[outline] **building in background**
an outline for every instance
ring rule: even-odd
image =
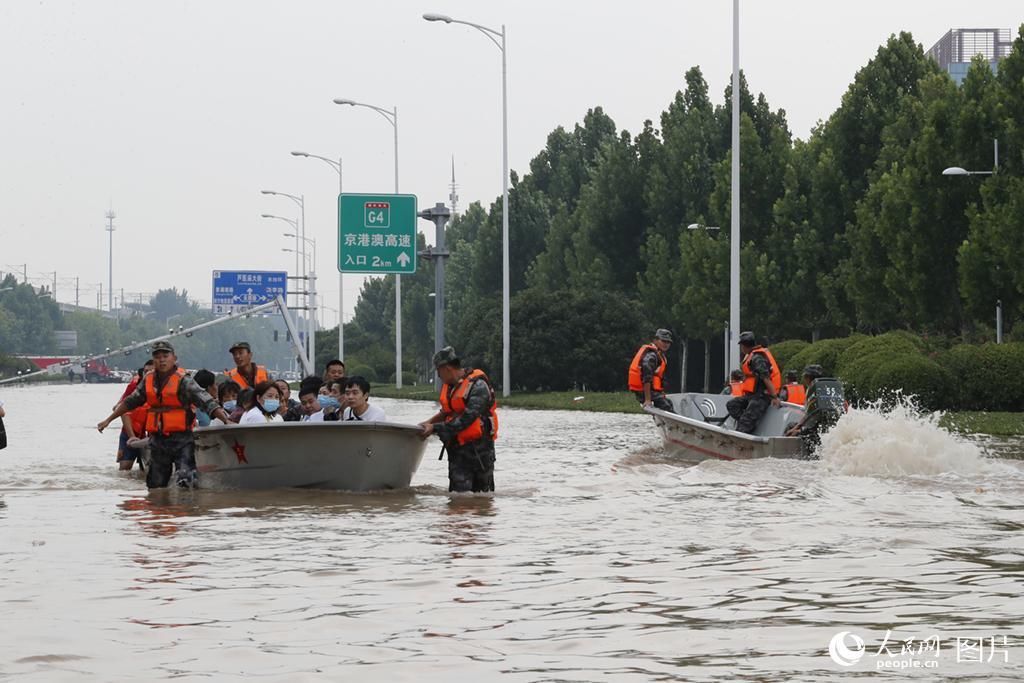
[[[950,30],[928,50],[927,54],[960,85],[966,76],[972,59],[977,55],[983,56],[989,63],[994,74],[999,61],[1009,55],[1012,48],[1012,33],[1010,29],[981,28],[961,28]]]

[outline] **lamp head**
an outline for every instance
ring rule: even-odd
[[[356,102],[349,99],[336,98],[332,101],[336,104],[341,105],[346,105],[355,106]]]
[[[424,20],[431,21],[441,21],[445,23],[452,23],[452,18],[448,16],[440,14],[434,13],[426,13],[422,15]]]
[[[268,214],[261,214],[261,217],[264,218],[275,218],[275,216]]]
[[[292,151],[291,154],[292,156],[303,157],[308,157],[309,155],[310,154],[304,152],[298,151]]]
[[[268,190],[260,190],[261,194],[268,195],[278,194],[276,192]]]
[[[969,175],[968,171],[961,167],[950,167],[942,170],[942,175],[947,176],[958,176]]]

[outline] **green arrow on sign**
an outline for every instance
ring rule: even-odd
[[[397,194],[344,194],[339,195],[339,235],[338,268],[340,272],[382,274],[411,274],[416,272],[416,231],[417,199],[415,195]]]

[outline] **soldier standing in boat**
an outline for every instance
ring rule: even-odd
[[[217,402],[177,365],[173,346],[167,341],[157,341],[151,346],[155,369],[147,373],[134,392],[122,400],[108,417],[96,425],[101,433],[112,421],[144,404],[148,406],[146,430],[150,438],[151,462],[146,474],[147,488],[165,488],[171,479],[172,468],[177,467],[177,484],[182,487],[190,487],[195,485],[195,466],[193,432],[196,407],[227,423],[227,415]]]
[[[449,472],[449,492],[485,492],[494,490],[495,441],[498,433],[495,393],[487,377],[481,370],[464,368],[454,349],[448,345],[434,355],[433,362],[442,382],[439,400],[442,408],[428,420],[420,424],[422,438],[435,434],[440,438],[448,454]]]
[[[271,377],[264,366],[253,363],[251,345],[247,342],[241,341],[234,344],[229,350],[236,365],[234,369],[229,370],[225,373],[229,380],[238,383],[241,389],[254,388],[259,383],[270,381]]]
[[[736,421],[736,431],[752,434],[770,405],[777,407],[780,405],[779,394],[781,387],[781,373],[777,363],[768,349],[757,344],[753,332],[742,332],[739,338],[740,354],[742,358],[743,383],[741,387],[742,395],[732,399],[727,404],[727,411]]]
[[[664,394],[664,375],[667,365],[665,354],[671,346],[673,338],[669,330],[662,328],[657,330],[653,341],[640,347],[635,354],[628,371],[628,382],[629,388],[644,407],[651,406],[667,412],[675,412],[671,403]]]

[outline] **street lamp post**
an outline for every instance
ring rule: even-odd
[[[370,104],[358,102],[348,99],[336,98],[332,101],[336,104],[357,107],[364,107],[375,111],[392,125],[394,133],[394,192],[398,194],[399,188],[398,139],[397,106],[390,110]],[[402,388],[402,332],[401,309],[401,274],[395,273],[395,304],[396,312],[395,325],[396,345],[396,388]]]
[[[344,361],[344,331],[343,327],[344,291],[343,273],[339,270],[338,293],[339,302],[338,327],[339,342],[338,340],[338,359]],[[292,156],[318,159],[326,163],[337,172],[339,181],[339,196],[343,191],[343,166],[341,157],[336,161],[323,156],[297,151],[291,151]],[[335,229],[337,232],[337,225]]]
[[[290,224],[295,231],[295,248],[294,250],[296,261],[295,269],[297,273],[302,272],[300,265],[300,255],[301,251],[298,233],[299,228],[296,220],[291,219],[284,217],[271,214],[261,214],[261,218],[280,220]],[[294,292],[296,298],[294,303],[296,307],[300,307],[300,293],[298,289]]]
[[[740,365],[739,350],[736,337],[740,332],[740,126],[739,29],[739,0],[733,0],[733,49],[731,145],[731,225],[730,252],[730,331],[729,349],[730,369],[738,369]]]
[[[508,152],[507,61],[506,28],[503,23],[500,31],[467,21],[454,19],[449,16],[427,12],[423,17],[426,21],[462,24],[475,28],[492,41],[501,52],[502,62],[502,135],[503,181],[502,228],[503,271],[503,303],[502,307],[503,373],[502,392],[505,397],[510,395],[511,388],[510,365],[510,276],[509,255]]]
[[[307,355],[311,364],[315,364],[315,343],[316,321],[315,316],[316,312],[315,305],[311,305],[315,299],[315,274],[311,275],[304,272],[300,275],[306,283],[306,291],[305,296],[306,304],[307,342]],[[285,197],[293,201],[300,208],[301,234],[305,238],[304,195],[298,196],[286,193],[269,190],[261,190],[261,194]],[[303,269],[306,264],[303,260]]]
[[[998,139],[993,139],[993,169],[990,171],[970,171],[960,167],[948,167],[942,171],[942,176],[963,176],[986,175],[995,175],[998,171]],[[1002,307],[1001,300],[997,300],[996,311],[996,344],[1002,344]]]

